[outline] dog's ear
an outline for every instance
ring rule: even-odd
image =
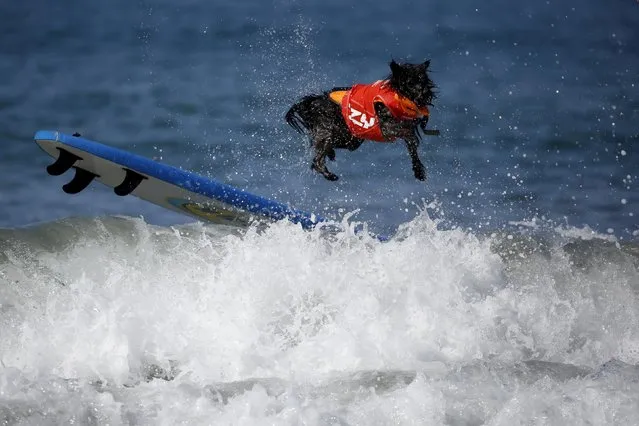
[[[430,62],[430,60],[426,60],[423,64],[424,68],[427,69],[429,68],[431,60]]]
[[[398,63],[393,60],[391,60],[390,65],[390,67],[392,74],[397,75],[399,75],[401,72],[402,68]]]

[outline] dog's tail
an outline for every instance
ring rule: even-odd
[[[298,132],[304,134],[312,129],[318,117],[318,103],[322,101],[326,96],[326,94],[312,94],[304,97],[292,106],[285,115],[286,122]]]

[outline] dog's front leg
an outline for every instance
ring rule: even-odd
[[[419,157],[417,149],[419,144],[419,139],[415,136],[408,136],[404,138],[411,159],[412,165],[412,169],[414,173],[415,178],[421,181],[426,180],[426,170]]]
[[[335,152],[327,139],[320,139],[315,141],[314,148],[315,146],[315,155],[311,167],[311,169],[316,171],[323,175],[326,179],[330,181],[334,181],[338,180],[338,176],[332,173],[327,169],[326,164],[326,158],[327,154],[333,161],[335,157]]]

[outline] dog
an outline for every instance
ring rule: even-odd
[[[349,87],[336,87],[321,94],[311,94],[303,97],[288,110],[285,116],[286,122],[298,132],[309,135],[314,152],[311,169],[321,174],[329,181],[337,181],[339,177],[327,169],[326,158],[334,162],[336,156],[335,149],[347,149],[354,152],[366,139],[381,142],[393,142],[400,138],[405,141],[412,164],[412,168],[415,178],[421,181],[426,180],[426,170],[419,157],[417,149],[422,135],[437,135],[440,131],[428,129],[429,108],[436,96],[435,85],[428,74],[430,60],[418,64],[398,63],[393,60],[389,64],[391,72],[384,80],[379,80],[371,84],[359,84]]]

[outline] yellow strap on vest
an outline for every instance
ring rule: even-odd
[[[396,93],[395,98],[399,103],[401,107],[406,113],[410,115],[420,116],[429,116],[429,112],[428,108],[419,108],[415,103],[408,99]]]
[[[339,91],[334,91],[329,93],[329,96],[332,101],[340,105],[341,105],[343,99],[347,92],[346,90],[337,90]]]

